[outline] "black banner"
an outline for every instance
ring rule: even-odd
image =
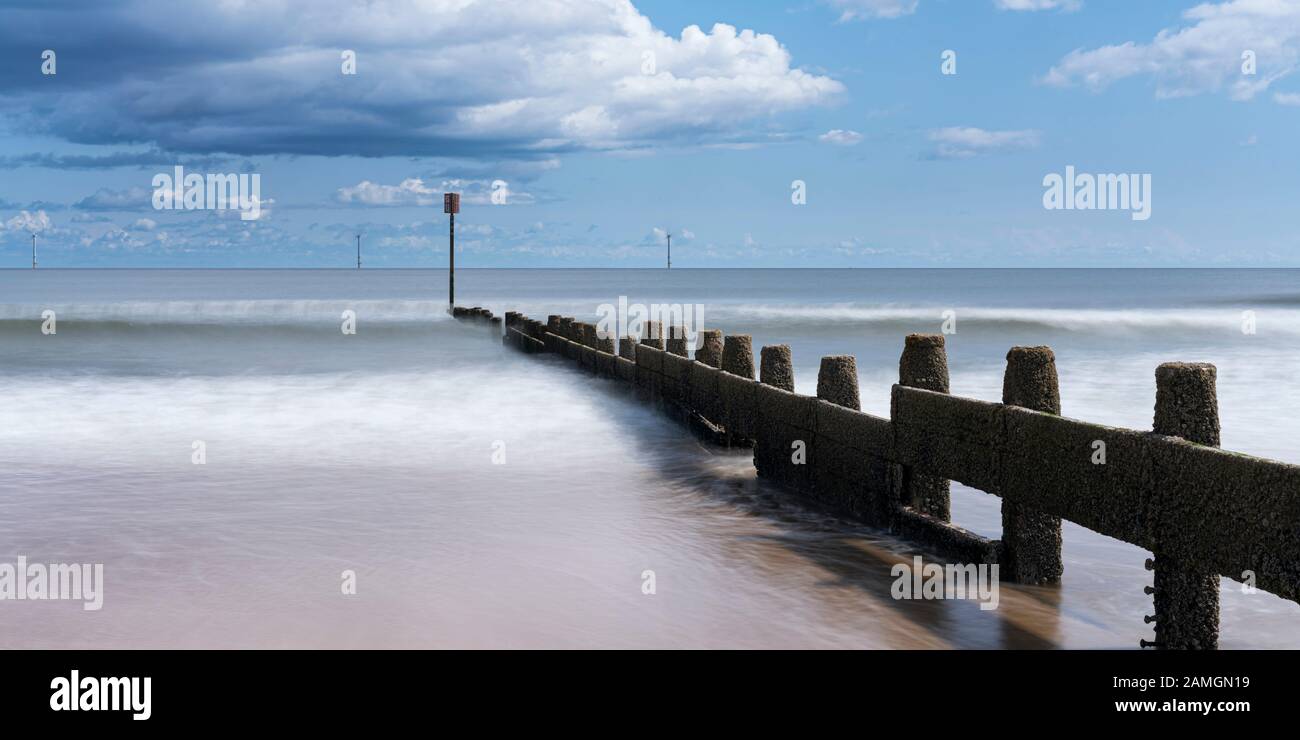
[[[821,722],[840,712],[844,722],[890,721],[920,730],[1043,721],[1050,732],[1069,730],[1072,722],[1216,724],[1284,720],[1294,707],[1291,652],[1160,653],[1152,652],[570,652],[450,652],[188,651],[60,652],[17,651],[5,654],[0,680],[0,710],[8,721],[32,721],[52,730],[67,725],[114,725],[129,731],[165,726],[205,729],[281,724],[309,727],[362,727],[404,721],[528,722],[530,717],[586,722],[603,712],[618,711],[668,729],[702,708],[743,725],[764,726],[766,716],[777,711],[786,722],[813,712]]]

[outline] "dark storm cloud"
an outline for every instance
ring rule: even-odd
[[[231,162],[229,157],[205,157],[180,159],[177,155],[155,150],[143,152],[117,152],[101,155],[74,154],[33,153],[0,157],[0,169],[15,169],[25,167],[34,167],[64,170],[96,170],[129,167],[149,168],[183,166],[190,170],[217,169]]]
[[[575,150],[635,148],[666,140],[699,143],[736,138],[777,112],[824,104],[843,90],[838,81],[798,70],[774,37],[719,25],[707,32],[691,26],[678,37],[664,35],[627,0],[530,0],[352,2],[343,0],[180,3],[151,0],[120,0],[109,2],[47,2],[33,8],[0,5],[0,113],[18,133],[52,136],[79,144],[147,145],[169,153],[248,155],[299,154],[535,159]],[[41,51],[57,52],[57,75],[40,74]],[[341,74],[342,50],[357,52],[357,75]]]

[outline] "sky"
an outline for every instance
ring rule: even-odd
[[[1300,154],[1300,0],[762,0],[436,0],[176,3],[162,0],[0,1],[0,268],[29,268],[35,232],[42,267],[353,267],[360,233],[365,267],[443,267],[449,255],[442,192],[462,192],[456,242],[458,267],[661,267],[666,233],[673,233],[673,267],[1264,267],[1300,265],[1296,175]],[[257,175],[260,195],[256,215],[200,198],[162,209],[156,183],[179,167],[191,175]],[[1047,208],[1050,176],[1066,177],[1121,175],[1148,199],[1146,218],[1135,218],[1136,207]]]

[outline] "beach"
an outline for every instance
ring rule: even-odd
[[[104,564],[102,609],[49,600],[0,610],[0,647],[919,647],[1133,648],[1149,638],[1146,552],[1066,523],[1064,580],[1059,589],[1003,585],[1000,607],[991,613],[970,602],[899,601],[890,597],[890,567],[917,554],[908,543],[830,515],[755,477],[747,451],[708,448],[609,383],[512,353],[445,313],[446,272],[437,270],[0,270],[0,466],[17,473],[0,482],[0,559]],[[628,301],[698,305],[705,326],[793,348],[796,391],[813,394],[822,355],[855,355],[863,410],[886,417],[905,334],[941,332],[948,311],[956,332],[946,336],[953,394],[999,401],[1006,351],[1014,345],[1050,345],[1056,354],[1064,416],[1138,429],[1151,428],[1156,365],[1171,360],[1216,364],[1224,449],[1300,463],[1300,392],[1290,380],[1300,354],[1300,293],[1291,270],[460,270],[456,278],[459,304],[595,321],[603,304]],[[1221,594],[1224,648],[1300,647],[1296,605],[1225,580]],[[989,537],[1000,534],[999,499],[954,484],[953,522]],[[56,333],[41,332],[46,310],[57,317]],[[346,571],[355,575],[355,594],[339,589]],[[347,310],[355,316],[355,335],[340,330]],[[655,593],[644,593],[645,572],[653,571]],[[1249,310],[1255,333],[1241,330]]]

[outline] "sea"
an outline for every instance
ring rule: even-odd
[[[755,476],[750,452],[708,446],[610,381],[584,375],[564,363],[510,352],[487,327],[456,322],[447,315],[447,272],[442,270],[0,270],[0,562],[102,564],[102,609],[67,599],[0,599],[0,648],[1137,648],[1150,638],[1147,551],[1065,523],[1063,583],[1049,588],[1001,583],[998,609],[982,609],[972,599],[895,600],[893,566],[928,554],[887,533],[841,519]],[[971,269],[711,270],[460,269],[456,274],[457,304],[594,321],[617,302],[691,305],[704,326],[792,347],[797,391],[813,394],[822,355],[856,355],[863,411],[887,417],[905,334],[946,330],[953,394],[998,402],[1007,350],[1016,345],[1050,345],[1056,354],[1064,416],[1145,431],[1152,426],[1156,366],[1171,360],[1215,363],[1224,448],[1300,464],[1300,270]],[[1300,648],[1299,605],[1225,579],[1221,587],[1223,648]],[[993,538],[1000,532],[1000,499],[954,483],[953,522]]]

